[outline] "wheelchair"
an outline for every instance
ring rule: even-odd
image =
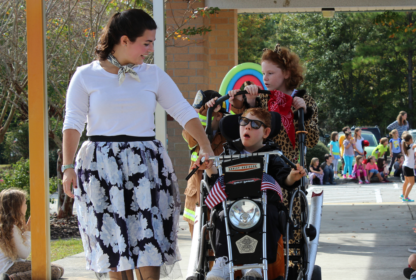
[[[323,192],[312,194],[311,205],[311,213],[309,213],[307,191],[303,184],[288,193],[289,203],[286,211],[279,211],[277,215],[279,226],[284,242],[284,258],[272,264],[268,264],[267,251],[268,246],[266,237],[267,227],[267,193],[261,186],[263,172],[268,173],[269,156],[274,155],[280,156],[291,168],[296,168],[295,164],[289,161],[279,150],[260,153],[216,156],[211,158],[218,170],[218,175],[224,178],[224,189],[227,196],[225,200],[221,202],[227,238],[228,258],[228,270],[230,274],[230,280],[242,278],[234,273],[243,269],[261,268],[264,280],[285,280],[289,279],[308,280],[321,280],[321,269],[315,263],[319,237],[323,198]],[[208,177],[205,172],[200,187],[200,205],[197,209],[190,258],[186,280],[205,280],[212,264],[215,260],[215,228],[214,217],[219,213],[218,205],[210,210],[205,201],[213,187],[208,182]],[[224,117],[220,122],[220,131],[229,143],[239,138],[239,132],[238,115],[230,115]],[[268,139],[272,139],[279,133],[281,121],[278,113],[272,112],[272,130]],[[208,110],[206,130],[208,137],[212,137],[210,123],[212,110],[230,97],[226,95],[216,101],[216,105]],[[298,244],[288,244],[294,230],[301,230],[302,238]],[[295,217],[293,212],[294,200],[299,196],[301,203],[301,215]],[[295,254],[289,254],[290,249],[295,249]],[[284,269],[273,269],[279,266]],[[282,240],[278,242],[283,245]]]

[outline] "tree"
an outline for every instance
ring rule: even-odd
[[[414,65],[413,61],[416,50],[416,27],[415,23],[416,19],[416,14],[412,12],[399,13],[395,12],[386,12],[377,16],[374,21],[375,24],[380,26],[386,34],[395,47],[394,52],[398,53],[405,60],[407,65],[404,77],[407,82],[408,100],[408,106],[409,110],[407,110],[409,123],[412,127],[413,107],[413,77]]]
[[[269,48],[274,49],[277,42],[277,30],[276,28],[280,21],[281,15],[246,14],[242,14],[238,16],[238,59],[239,63],[249,62],[260,63],[262,53],[264,48]]]
[[[298,53],[306,68],[305,82],[302,86],[310,92],[317,102],[319,109],[319,125],[328,133],[335,130],[339,131],[344,125],[379,125],[382,130],[397,116],[397,111],[404,110],[407,105],[408,87],[406,77],[407,69],[408,53],[403,52],[403,42],[393,41],[385,27],[374,25],[375,19],[379,16],[386,16],[382,13],[337,13],[333,19],[326,19],[316,12],[309,14],[295,14],[283,15],[277,27],[278,32],[277,37],[282,46],[286,46]],[[415,59],[412,54],[410,60]]]

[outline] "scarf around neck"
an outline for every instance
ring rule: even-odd
[[[138,65],[130,64],[129,64],[122,66],[112,54],[109,54],[108,58],[107,58],[109,62],[119,68],[118,74],[119,84],[120,85],[124,82],[126,74],[128,74],[134,79],[139,82],[140,82],[140,79],[136,71],[135,71],[132,69]]]
[[[270,98],[268,102],[268,107],[269,111],[280,113],[281,117],[282,123],[286,131],[290,141],[294,149],[295,149],[296,142],[294,122],[294,115],[291,109],[292,104],[293,100],[292,96],[286,94],[280,91],[275,90],[271,91]]]

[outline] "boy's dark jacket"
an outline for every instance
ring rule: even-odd
[[[287,186],[285,183],[286,178],[291,173],[291,169],[279,156],[275,155],[270,155],[268,169],[268,174],[272,176],[281,187],[287,190],[292,190],[300,185],[300,181],[296,181],[292,186]],[[234,155],[243,154],[244,148],[240,138],[231,142],[224,143],[224,152],[221,154],[230,155]],[[264,146],[255,152],[265,152],[270,151],[279,150],[278,146],[271,140],[267,140]],[[268,201],[272,202],[276,200],[271,199],[279,196],[273,191],[268,191]],[[213,185],[218,178],[218,174],[212,174],[212,178],[209,178],[209,184]]]
[[[281,224],[279,226],[278,211],[283,210],[288,215],[287,209],[282,202],[278,194],[274,191],[268,190],[267,195],[268,209],[267,213],[268,217],[267,228],[267,254],[269,263],[275,262],[277,253],[278,245],[277,245],[281,235]],[[268,174],[272,176],[281,187],[288,190],[292,190],[300,185],[300,181],[296,181],[292,186],[288,186],[284,183],[291,170],[291,169],[278,155],[270,155],[268,169]],[[241,140],[239,139],[224,144],[224,150],[223,154],[228,155],[235,155],[242,154],[244,150]],[[255,152],[265,152],[279,149],[273,141],[266,141],[265,145],[260,149]],[[212,186],[218,178],[218,174],[212,174],[211,178],[208,177],[209,184]],[[291,224],[290,235],[293,235],[293,229]]]

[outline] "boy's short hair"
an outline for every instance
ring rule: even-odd
[[[325,154],[324,157],[325,161],[332,157],[333,156],[329,154]]]
[[[270,128],[271,126],[271,114],[268,110],[261,108],[257,107],[259,108],[250,108],[245,111],[242,115],[244,117],[249,114],[251,114],[257,117],[261,121],[265,124],[265,126]]]
[[[349,138],[347,137],[353,133],[350,132],[345,132],[345,138]]]
[[[344,133],[349,129],[351,128],[349,126],[345,126],[342,130]]]
[[[380,139],[380,144],[382,144],[386,142],[388,142],[388,138],[384,137]]]
[[[339,133],[335,131],[331,133],[331,140],[334,141],[335,141],[335,139],[338,134]]]

